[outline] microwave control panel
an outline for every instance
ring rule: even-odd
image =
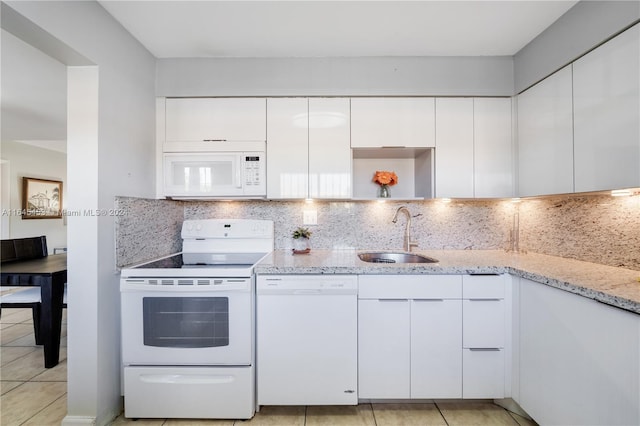
[[[248,189],[261,186],[262,182],[264,178],[264,173],[263,169],[264,159],[261,155],[257,154],[243,154],[244,174],[244,186]]]

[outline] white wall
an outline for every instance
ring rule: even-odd
[[[511,96],[513,92],[513,61],[511,57],[367,57],[349,58],[340,57],[336,58],[298,58],[160,59],[157,63],[157,96],[307,96],[410,95]]]
[[[3,187],[3,192],[8,190],[7,201],[2,207],[8,214],[2,218],[7,222],[2,231],[2,238],[17,238],[46,235],[50,254],[55,247],[67,247],[65,219],[51,219],[23,220],[17,211],[22,208],[22,176],[63,181],[63,205],[66,200],[66,153],[43,149],[15,142],[16,140],[33,142],[38,141],[56,150],[60,145],[64,146],[66,137],[66,66],[2,29],[0,34],[1,52],[1,130],[0,157],[7,162],[2,165],[9,170],[9,176]]]
[[[3,30],[0,35],[2,60],[1,65],[1,108],[2,120],[1,135],[2,141],[15,140],[66,140],[66,66],[7,32]]]
[[[5,3],[40,28],[98,66],[73,68],[69,73],[69,161],[68,198],[75,208],[90,209],[113,209],[115,195],[150,197],[154,196],[155,102],[155,59],[96,2],[62,2],[12,1]],[[68,224],[69,309],[68,330],[68,413],[65,423],[107,424],[120,411],[120,334],[119,283],[115,267],[114,218],[109,216],[91,217],[69,217]]]
[[[640,1],[594,1],[590,0],[579,2],[514,56],[515,88],[517,94],[566,65],[613,36],[640,20]]]
[[[29,177],[63,181],[63,208],[66,204],[66,181],[67,171],[66,154],[59,152],[5,140],[2,144],[2,159],[8,161],[9,167],[9,184],[10,198],[8,206],[2,206],[3,210],[8,209],[9,231],[8,235],[2,234],[2,239],[31,237],[43,235],[47,236],[47,244],[50,255],[55,247],[67,247],[67,228],[63,219],[23,219],[16,211],[22,209],[22,177]]]

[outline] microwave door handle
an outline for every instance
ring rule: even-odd
[[[238,155],[237,158],[238,162],[237,160],[236,177],[236,188],[241,189],[243,185],[242,180],[242,155]]]

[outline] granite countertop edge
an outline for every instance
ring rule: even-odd
[[[356,274],[360,275],[373,274],[500,274],[507,273],[585,297],[599,302],[635,313],[640,315],[640,271],[639,271],[535,253],[517,254],[496,250],[428,250],[416,252],[439,260],[441,262],[428,264],[374,264],[364,262],[358,259],[357,254],[368,250],[341,250],[314,250],[308,255],[293,255],[288,250],[276,250],[255,267],[255,274],[260,275],[315,274]]]

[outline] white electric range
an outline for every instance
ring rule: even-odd
[[[255,370],[254,325],[255,289],[254,266],[274,249],[274,222],[265,220],[209,219],[184,221],[182,228],[183,252],[121,270],[122,322],[122,354],[124,369],[125,416],[137,418],[221,418],[250,419],[255,411]]]

